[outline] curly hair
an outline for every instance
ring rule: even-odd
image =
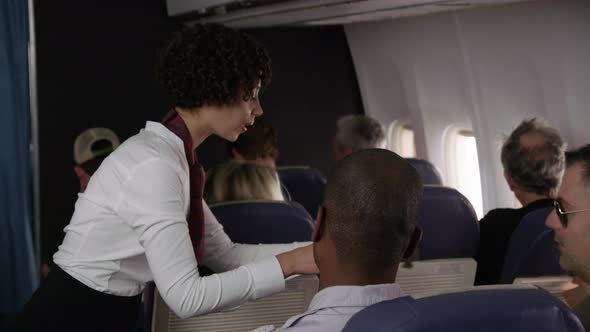
[[[249,36],[241,32],[215,24],[197,24],[191,27],[186,27],[176,34],[162,54],[156,70],[156,76],[168,96],[173,107],[192,109],[207,105],[226,105],[236,103],[240,97],[245,101],[251,99],[254,91],[260,82],[262,90],[267,87],[271,79],[271,67],[270,58],[266,49]]]
[[[557,130],[548,125],[546,121],[534,118],[522,121],[518,126],[507,138],[502,147],[501,156],[501,160],[504,167],[516,184],[526,191],[548,196],[559,186],[565,167],[565,152],[566,144],[562,139]],[[540,135],[543,139],[542,144],[528,146],[522,142],[523,136],[534,134]]]

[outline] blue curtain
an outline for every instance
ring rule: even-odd
[[[16,313],[30,297],[37,285],[38,279],[35,264],[33,245],[32,171],[30,150],[31,134],[28,65],[28,42],[29,38],[28,17],[28,4],[26,0],[0,0],[0,315],[10,315]]]

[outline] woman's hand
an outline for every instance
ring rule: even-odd
[[[319,272],[313,254],[313,246],[311,243],[310,245],[292,250],[278,255],[276,256],[283,271],[284,276],[286,278],[294,274],[318,274]]]

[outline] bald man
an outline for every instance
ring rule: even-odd
[[[280,330],[293,331],[340,331],[352,315],[370,305],[403,296],[401,289],[395,282],[399,264],[402,259],[410,256],[420,239],[420,231],[416,224],[417,208],[422,195],[422,185],[415,169],[402,158],[391,151],[380,149],[367,149],[349,155],[337,163],[327,180],[325,199],[316,219],[316,227],[312,238],[314,242],[314,257],[320,270],[319,291],[312,300],[307,312],[289,319]],[[272,328],[264,327],[256,331],[272,331]]]

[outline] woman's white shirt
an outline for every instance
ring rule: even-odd
[[[54,262],[70,275],[87,286],[101,292],[122,296],[133,296],[142,292],[146,282],[154,280],[160,293],[170,308],[180,317],[188,317],[235,306],[245,301],[269,295],[284,288],[283,272],[274,255],[306,244],[298,243],[283,245],[253,245],[233,244],[204,201],[203,208],[205,219],[204,246],[204,265],[218,272],[229,271],[206,277],[199,276],[186,218],[190,207],[190,177],[182,140],[160,123],[147,122],[145,129],[125,142],[106,158],[91,179],[85,192],[80,194],[70,223],[65,229],[66,235],[54,258]]]

